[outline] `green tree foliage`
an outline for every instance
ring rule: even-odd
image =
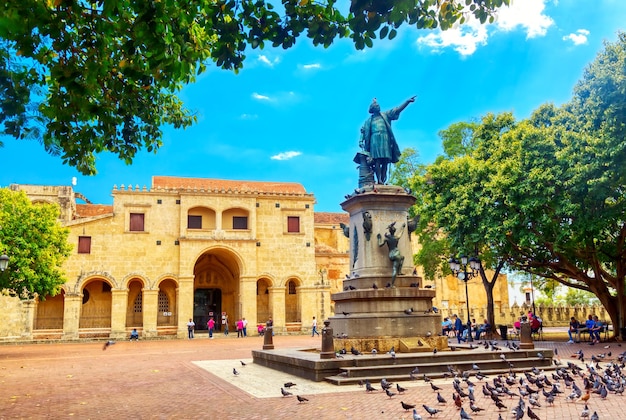
[[[391,0],[385,1],[353,0],[345,12],[336,5],[336,1],[290,0],[275,1],[255,0],[92,0],[21,0],[3,2],[0,11],[0,133],[20,139],[38,139],[49,153],[61,156],[64,162],[87,174],[96,173],[95,155],[107,150],[130,164],[139,150],[155,151],[161,146],[162,126],[187,127],[196,121],[196,116],[186,108],[176,95],[184,84],[192,82],[212,62],[219,67],[236,71],[241,68],[250,48],[276,47],[289,48],[304,34],[316,45],[330,46],[336,38],[350,37],[358,50],[371,46],[376,38],[393,39],[402,24],[421,28],[448,28],[472,16],[484,23],[493,20],[495,9],[509,4],[509,0],[427,0],[421,1]]]
[[[0,251],[5,252],[10,257],[8,269],[0,275],[0,289],[12,295],[16,295],[23,299],[29,299],[36,296],[43,297],[56,295],[66,280],[61,266],[71,251],[71,246],[67,243],[68,229],[62,228],[58,220],[59,210],[58,205],[48,204],[32,204],[24,192],[16,192],[6,189],[0,189]]]
[[[626,34],[620,33],[615,43],[607,43],[587,69],[575,88],[572,100],[560,108],[547,104],[537,109],[529,119],[515,123],[510,115],[487,116],[474,133],[482,140],[470,154],[434,165],[427,170],[430,183],[424,183],[426,209],[446,231],[454,249],[467,249],[467,244],[485,243],[511,269],[558,281],[567,286],[594,293],[606,309],[617,331],[625,325],[626,313],[625,285],[626,269],[626,200],[624,194],[626,187],[626,144],[624,140],[626,117],[626,96],[617,92],[626,92]]]

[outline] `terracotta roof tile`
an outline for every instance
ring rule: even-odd
[[[90,217],[103,215],[108,214],[113,214],[113,205],[85,204],[76,204],[76,212],[78,217]]]
[[[152,176],[152,188],[177,189],[183,189],[192,188],[209,190],[210,189],[222,189],[246,192],[275,193],[302,194],[306,194],[306,191],[302,185],[297,183],[275,182],[249,181],[222,180],[218,179],[196,178],[173,177],[164,176]]]
[[[349,222],[349,214],[347,213],[318,212],[314,213],[314,224],[338,224],[341,222],[348,224]]]

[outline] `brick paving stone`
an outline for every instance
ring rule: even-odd
[[[424,381],[401,382],[407,389],[406,393],[389,398],[384,392],[368,393],[356,386],[337,387],[332,393],[304,395],[311,401],[299,404],[294,396],[257,398],[192,362],[207,360],[249,360],[251,350],[261,348],[263,343],[261,337],[207,339],[200,336],[193,340],[161,340],[132,342],[119,342],[103,351],[101,342],[33,344],[0,344],[0,419],[67,419],[109,419],[116,418],[163,419],[412,419],[412,413],[402,409],[400,401],[416,405],[423,418],[429,418],[421,405],[427,404],[443,410],[432,419],[459,419],[459,412],[452,402],[451,380],[438,380],[437,384],[443,388],[441,393],[448,401],[447,405],[437,404],[436,395]],[[581,348],[589,358],[593,354],[612,352],[611,360],[622,352],[621,343],[604,343],[594,346],[545,341],[536,343],[537,347],[556,349],[563,362],[576,360],[571,355]],[[553,406],[547,406],[541,397],[542,406],[535,411],[541,419],[577,419],[585,404],[565,401],[565,396],[559,396]],[[593,394],[588,404],[591,412],[596,411],[601,419],[624,418],[623,397],[610,394],[605,401]],[[500,413],[504,419],[512,418],[509,410],[498,411],[492,401],[483,395],[476,380],[477,405],[486,410],[471,417],[481,420],[497,419]],[[277,348],[298,348],[318,346],[321,340],[308,336],[275,336],[274,341]],[[517,403],[516,399],[505,399],[504,403],[510,409]],[[467,402],[464,409],[469,412]]]

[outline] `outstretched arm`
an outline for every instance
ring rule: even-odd
[[[409,104],[415,101],[417,96],[413,96],[407,100],[398,107],[398,112],[400,112],[404,110]]]
[[[386,241],[387,240],[381,241],[382,238],[380,233],[378,233],[377,236],[378,241],[378,245],[379,247],[384,245]]]

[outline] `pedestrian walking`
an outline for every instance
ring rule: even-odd
[[[211,317],[207,323],[208,331],[210,340],[211,339],[213,339],[213,334],[215,326],[215,321],[213,317]]]
[[[312,338],[316,333],[318,336],[320,335],[318,331],[317,330],[317,321],[315,316],[314,315],[312,322]]]

